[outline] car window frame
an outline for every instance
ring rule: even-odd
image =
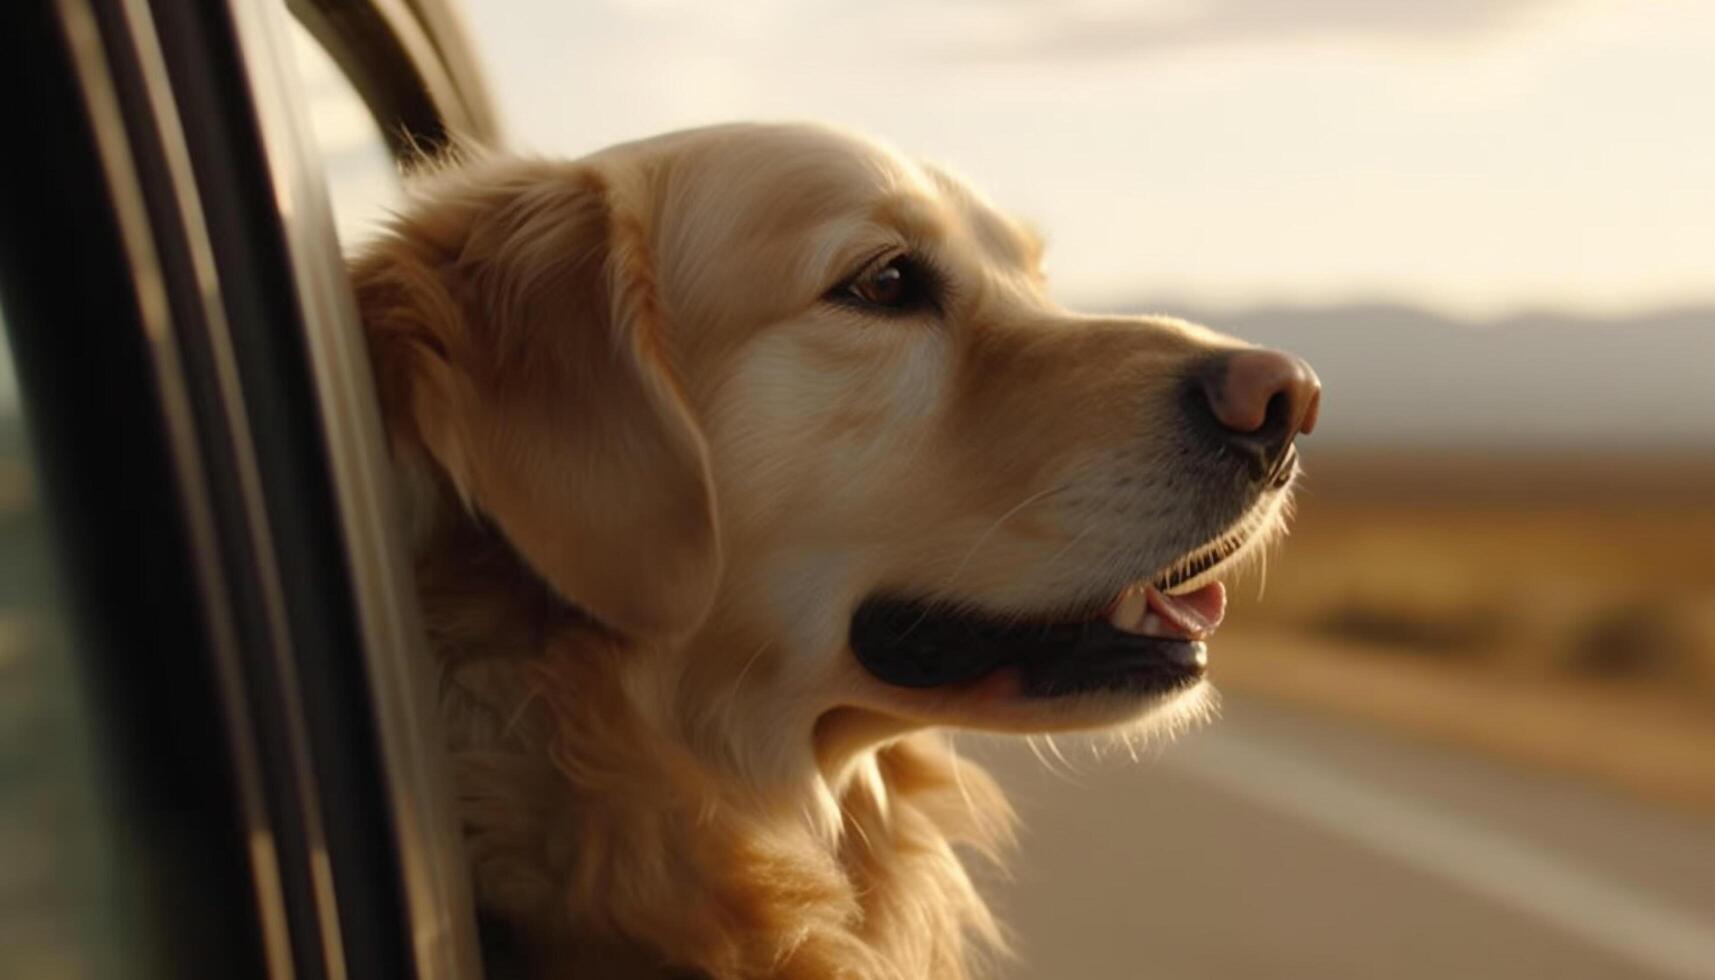
[[[439,0],[287,0],[288,9],[330,55],[368,107],[397,160],[405,161],[446,148],[455,138],[490,144],[498,137],[501,128],[473,47],[457,8]]]
[[[347,551],[371,687],[370,692],[399,865],[401,894],[418,976],[428,978],[481,976],[476,921],[435,702],[433,672],[394,505],[392,475],[359,319],[342,258],[317,145],[301,99],[282,10],[277,7],[227,0],[256,113],[255,120],[277,198],[303,205],[283,225],[302,313],[313,384]],[[454,8],[434,0],[321,0],[287,7],[324,45],[362,96],[401,167],[457,138],[487,143],[498,139],[498,122],[477,69],[474,51]],[[328,30],[308,8],[324,14],[335,8],[346,13],[345,25],[385,20],[387,31]],[[350,74],[354,63],[365,65],[362,75]]]
[[[11,97],[31,119],[32,152],[6,161],[5,290],[19,374],[60,546],[72,571],[80,661],[98,695],[102,747],[124,815],[163,832],[134,842],[127,915],[152,952],[137,974],[296,977],[481,977],[474,916],[435,716],[428,658],[390,496],[391,479],[354,303],[346,282],[323,177],[297,93],[281,8],[238,0],[22,0],[5,14],[35,57],[13,60]],[[393,44],[398,77],[417,78],[434,118],[377,119],[402,155],[467,125],[477,140],[494,134],[468,53],[443,17],[421,32],[433,45]],[[127,634],[105,621],[140,578],[171,593]],[[69,388],[90,373],[90,346],[137,356],[95,359],[113,383],[109,400],[67,400]],[[54,271],[84,278],[92,293],[55,305]],[[149,545],[125,563],[103,554],[115,537]],[[88,220],[74,230],[56,226],[47,199]],[[453,86],[436,89],[419,59],[433,56]],[[174,808],[185,824],[175,838],[159,826]],[[420,18],[438,3],[392,4]],[[127,470],[110,465],[117,437]]]

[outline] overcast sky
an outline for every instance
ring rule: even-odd
[[[1172,297],[1208,307],[1389,297],[1475,316],[1535,305],[1603,314],[1715,297],[1715,4],[1707,0],[965,0],[947,3],[831,0],[478,0],[464,5],[514,142],[542,151],[574,155],[622,139],[719,120],[812,118],[850,125],[962,172],[1049,233],[1051,270],[1064,300],[1093,307],[1141,297]]]

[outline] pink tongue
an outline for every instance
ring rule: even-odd
[[[1185,595],[1166,595],[1152,586],[1147,589],[1148,607],[1165,621],[1192,638],[1200,639],[1214,631],[1221,624],[1226,608],[1226,592],[1223,583],[1214,582]]]

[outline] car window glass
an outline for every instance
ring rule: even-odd
[[[339,240],[347,248],[373,233],[401,200],[401,181],[385,140],[363,100],[333,60],[307,30],[293,20],[291,30],[294,57],[303,89],[304,101],[323,162]]]
[[[47,519],[26,434],[26,422],[5,330],[0,329],[0,977],[67,980],[104,974],[114,965],[109,903],[115,879],[105,840],[88,735],[94,721],[77,681]]]

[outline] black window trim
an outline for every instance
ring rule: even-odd
[[[391,481],[363,348],[319,163],[300,104],[281,8],[245,0],[20,0],[0,21],[42,48],[8,70],[14,108],[52,114],[22,129],[34,143],[3,165],[5,218],[24,218],[4,232],[6,297],[25,402],[44,409],[32,428],[61,542],[76,555],[84,666],[101,692],[107,754],[136,814],[153,817],[161,832],[138,842],[129,911],[148,942],[155,976],[480,978],[471,900],[433,704],[431,672],[390,497]],[[399,154],[464,126],[478,139],[493,137],[492,119],[451,20],[429,21],[435,46],[396,44],[393,64],[371,64],[371,73],[430,79],[412,59],[438,59],[442,79],[421,88],[434,119],[382,120]],[[100,621],[125,594],[124,571],[171,599],[127,635]],[[115,384],[115,404],[68,401],[65,387],[89,372],[90,345]],[[56,305],[45,272],[87,276],[94,294]],[[104,495],[78,483],[91,471],[138,483]],[[165,826],[175,807],[186,826],[205,835],[206,854]],[[55,227],[47,199],[87,220],[76,230]],[[440,4],[376,2],[420,17]],[[102,550],[154,542],[122,563]],[[199,902],[204,914],[187,923],[167,911]],[[105,465],[117,436],[131,469]],[[187,787],[179,796],[150,791],[151,783]],[[208,875],[169,867],[203,860]],[[156,515],[130,505],[158,499]],[[31,103],[64,92],[63,105]]]
[[[451,979],[480,976],[474,911],[434,700],[433,676],[397,518],[391,473],[357,312],[338,246],[324,173],[300,100],[281,11],[269,5],[230,0],[264,151],[278,197],[299,207],[283,225],[310,353],[310,366],[321,418],[362,633],[401,874],[401,885],[418,977]],[[457,88],[429,89],[426,97],[439,113],[440,132],[461,131],[484,140],[495,137],[494,121],[473,73],[466,71]],[[407,132],[405,147],[429,145],[432,132],[409,129],[407,120],[378,117],[383,132]],[[380,49],[367,51],[373,76],[387,63],[394,75],[406,75],[406,63]],[[444,27],[437,35],[438,51],[461,51],[466,65],[473,62],[462,36]],[[455,24],[447,7],[418,3],[418,10],[441,10],[442,25]],[[422,77],[430,77],[426,51],[411,62]]]
[[[145,960],[125,965],[155,975],[293,976],[288,905],[277,843],[281,834],[245,681],[233,552],[223,547],[214,470],[226,461],[204,455],[196,401],[186,381],[180,319],[196,307],[176,284],[141,177],[148,151],[133,141],[144,126],[123,107],[127,62],[113,56],[124,12],[82,0],[9,4],[0,36],[19,40],[26,48],[6,51],[4,92],[25,151],[0,155],[0,284],[42,490],[67,580],[78,669],[90,692],[113,830],[123,829],[118,868],[120,935],[102,937]]]

